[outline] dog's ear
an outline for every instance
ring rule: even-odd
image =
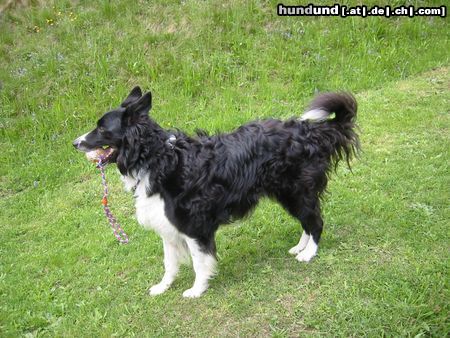
[[[152,98],[151,92],[147,92],[147,93],[143,95],[140,99],[128,105],[127,109],[126,110],[125,117],[128,118],[128,122],[130,123],[134,123],[138,121],[142,116],[147,116],[151,108]]]
[[[127,98],[121,103],[121,107],[126,107],[137,100],[142,97],[142,91],[140,87],[138,86],[137,86],[133,88]]]

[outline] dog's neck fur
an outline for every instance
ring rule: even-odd
[[[146,194],[150,195],[159,191],[159,187],[166,177],[170,175],[176,168],[178,156],[174,148],[173,144],[168,144],[167,140],[173,135],[159,126],[159,125],[147,116],[131,126],[127,127],[117,159],[117,165],[119,170],[123,176],[131,177],[137,181],[142,179],[140,173],[149,173],[144,177],[150,182],[146,182],[146,186],[150,187]]]

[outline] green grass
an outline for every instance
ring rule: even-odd
[[[343,18],[278,18],[275,12],[276,1],[257,2],[183,1],[136,3],[121,1],[61,1],[45,5],[31,1],[28,7],[9,8],[0,18],[0,300],[0,336],[8,336],[366,336],[449,336],[449,168],[449,20],[440,18]],[[101,186],[97,171],[72,149],[71,140],[89,129],[103,112],[119,103],[135,84],[152,90],[154,99],[152,116],[165,127],[177,127],[191,132],[196,128],[227,131],[255,118],[298,116],[315,91],[345,89],[355,92],[359,103],[359,121],[363,151],[362,158],[354,163],[353,174],[342,166],[331,182],[323,207],[326,226],[318,257],[309,264],[301,264],[286,253],[298,241],[299,225],[274,203],[264,200],[253,216],[218,232],[219,272],[205,296],[197,300],[184,300],[180,294],[194,282],[192,268],[184,267],[172,288],[164,295],[152,298],[145,291],[162,276],[162,244],[156,235],[140,229],[134,218],[133,198],[124,193],[114,169],[109,168],[112,208],[132,239],[129,245],[117,245],[100,208]],[[426,2],[412,1],[418,7]]]

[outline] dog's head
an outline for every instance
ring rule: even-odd
[[[111,148],[108,157],[105,161],[111,163],[116,162],[118,150],[122,145],[124,136],[126,132],[127,128],[135,124],[143,118],[148,118],[148,113],[151,108],[151,93],[149,92],[144,95],[139,87],[135,87],[119,107],[106,113],[98,120],[96,128],[89,132],[79,137],[73,142],[73,146],[78,150],[85,152],[89,152],[94,150],[101,149]]]

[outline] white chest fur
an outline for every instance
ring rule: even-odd
[[[173,237],[180,235],[178,231],[165,215],[165,205],[164,201],[159,194],[155,194],[149,197],[148,197],[146,192],[148,184],[148,176],[146,175],[137,180],[131,177],[125,176],[122,178],[126,190],[131,190],[132,187],[136,187],[134,195],[136,199],[135,205],[136,209],[136,217],[140,225],[149,230],[153,230],[159,234],[162,238]]]

